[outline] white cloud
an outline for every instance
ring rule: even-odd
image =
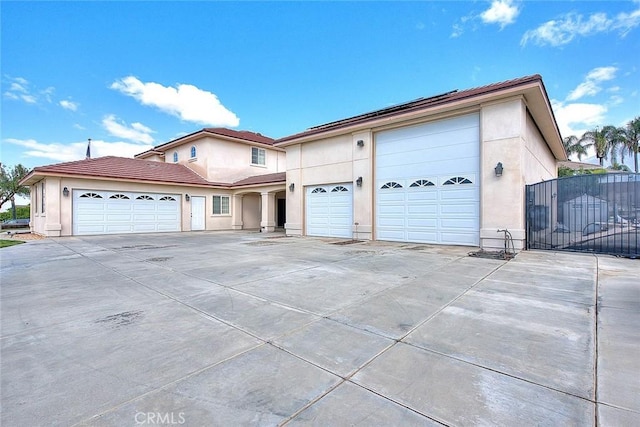
[[[602,89],[599,83],[614,79],[618,68],[611,66],[606,67],[599,67],[592,70],[587,74],[585,81],[579,84],[567,97],[567,101],[574,101],[586,96],[593,96],[600,92]]]
[[[81,125],[77,123],[73,125],[74,128],[80,130],[86,130],[86,128]]]
[[[59,102],[59,105],[63,108],[72,111],[77,111],[78,105],[79,104],[72,101],[67,100],[63,100]]]
[[[12,82],[10,85],[9,91],[13,92],[17,92],[28,93],[28,91],[26,88],[24,82],[23,84],[16,82]]]
[[[26,95],[26,94],[24,95],[20,95],[20,98],[25,102],[31,104],[35,104],[37,103],[37,99],[35,96],[31,95]]]
[[[224,126],[235,127],[239,125],[239,120],[237,116],[222,105],[215,94],[187,84],[179,84],[175,87],[168,87],[152,82],[144,83],[132,75],[113,82],[110,88],[137,99],[143,105],[155,107],[162,111],[175,116],[185,121],[211,126]]]
[[[4,140],[5,142],[17,145],[26,148],[23,154],[30,157],[42,158],[59,162],[81,160],[85,158],[87,145],[87,141],[75,142],[66,144],[60,143],[41,143],[33,139],[17,139],[9,138]],[[134,155],[152,148],[152,145],[143,145],[120,141],[114,142],[110,142],[99,140],[91,140],[91,153],[93,158],[106,156],[133,157]]]
[[[563,138],[573,135],[580,136],[586,131],[592,129],[596,126],[601,125],[604,121],[607,108],[605,105],[584,103],[570,103],[566,104],[561,101],[551,100],[552,106],[560,132]]]
[[[511,0],[493,0],[489,9],[483,12],[480,17],[485,24],[499,24],[502,29],[507,25],[514,23],[519,13],[519,7]]]
[[[521,39],[521,45],[524,46],[530,41],[538,45],[542,46],[546,45],[557,46],[568,44],[577,37],[585,37],[613,31],[617,31],[620,36],[624,37],[632,30],[640,25],[640,7],[638,9],[629,13],[622,13],[610,18],[607,14],[602,12],[593,14],[585,18],[582,14],[574,13],[565,14],[556,20],[547,21],[535,29],[527,31]]]
[[[149,144],[153,143],[154,139],[150,134],[155,132],[151,129],[140,123],[133,123],[128,127],[126,123],[119,121],[115,115],[108,115],[103,118],[102,125],[112,135],[116,137],[121,138],[138,143]]]

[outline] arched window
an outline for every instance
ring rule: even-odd
[[[402,188],[402,185],[396,182],[388,182],[381,186],[381,189],[389,189]]]
[[[346,187],[342,186],[336,186],[330,191],[335,192],[345,192],[349,191]]]
[[[102,197],[102,196],[98,194],[94,193],[85,193],[81,195],[80,198],[84,198],[101,199]]]
[[[191,159],[192,158],[196,158],[196,147],[194,146],[192,146],[190,150]]]
[[[324,188],[318,187],[320,188],[314,188],[316,189],[312,190],[312,193],[326,193],[326,190]]]
[[[457,176],[459,177],[453,177],[446,181],[443,185],[448,185],[467,184],[473,184],[471,183],[473,182],[466,178]]]
[[[173,162],[176,163],[178,162],[178,155],[177,151],[173,153]]]
[[[123,194],[115,194],[111,196],[110,195],[110,199],[129,199],[129,197]]]
[[[436,185],[432,182],[428,180],[422,179],[420,179],[415,181],[409,186],[412,187],[424,187],[432,186]]]

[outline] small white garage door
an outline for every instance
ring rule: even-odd
[[[73,190],[73,235],[82,235],[136,233],[180,231],[180,196],[176,194],[113,192],[89,190]]]
[[[415,126],[380,132],[376,136],[376,238],[382,240],[478,246],[479,242],[479,120],[478,113]]]
[[[323,185],[306,187],[306,235],[313,236],[352,238],[353,198],[353,188],[351,183],[343,183],[341,184]]]

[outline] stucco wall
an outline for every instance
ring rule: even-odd
[[[47,185],[46,196],[46,207],[45,214],[32,214],[33,222],[32,227],[34,232],[47,236],[72,236],[72,216],[73,190],[89,190],[177,194],[180,196],[182,217],[181,222],[181,231],[191,231],[191,211],[190,204],[185,199],[184,195],[205,197],[205,226],[207,230],[231,230],[233,210],[229,215],[213,215],[212,195],[226,195],[232,197],[233,191],[224,189],[220,190],[184,186],[96,180],[73,178],[48,177],[46,181]],[[64,186],[69,189],[69,197],[64,197],[62,193]],[[34,202],[34,192],[32,187],[32,206]]]
[[[526,112],[524,101],[520,98],[514,98],[482,106],[481,113],[481,204],[480,235],[481,247],[488,249],[502,249],[504,245],[504,234],[497,230],[507,229],[512,235],[517,248],[523,248],[524,232],[524,176],[523,151],[525,142]],[[501,177],[496,176],[495,171],[498,162],[502,163],[504,169]]]
[[[524,181],[527,185],[551,179],[557,178],[557,167],[556,160],[530,115],[526,114],[526,131],[525,148],[523,151],[524,177]]]
[[[528,114],[525,99],[518,95],[479,106],[481,122],[480,172],[481,176],[480,237],[481,247],[489,249],[502,249],[504,245],[504,234],[497,231],[506,228],[513,236],[516,249],[524,247],[525,222],[524,185],[532,180],[539,181],[540,176],[550,176],[555,169],[555,159]],[[363,177],[363,187],[357,187],[354,183],[354,223],[358,222],[358,238],[373,239],[373,214],[375,210],[374,189],[374,176],[375,128],[293,145],[287,147],[287,187],[293,183],[295,187],[293,192],[287,191],[287,233],[295,235],[304,234],[305,186],[345,182],[354,182],[359,177]],[[494,169],[499,161],[504,167],[503,176],[496,176]],[[364,146],[358,148],[356,140],[363,140]],[[420,123],[436,119],[426,117]],[[466,109],[460,113],[468,114],[470,110]]]
[[[178,163],[186,165],[210,181],[217,182],[231,183],[252,176],[286,171],[285,153],[258,144],[254,146],[265,150],[265,166],[251,165],[252,145],[223,140],[208,136],[193,142],[188,142],[178,147],[167,150],[165,154],[165,162],[173,163],[173,153],[178,152]],[[191,146],[196,146],[196,158],[191,158]]]

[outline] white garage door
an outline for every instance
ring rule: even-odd
[[[353,238],[352,229],[353,201],[352,192],[353,188],[351,183],[343,183],[341,184],[323,185],[306,187],[306,234],[310,236],[338,237],[349,238]]]
[[[175,194],[140,193],[124,192],[112,192],[89,190],[73,190],[73,235],[111,234],[180,231],[180,196]]]
[[[473,114],[420,125],[376,133],[376,237],[381,240],[478,246],[479,239],[479,114]]]

